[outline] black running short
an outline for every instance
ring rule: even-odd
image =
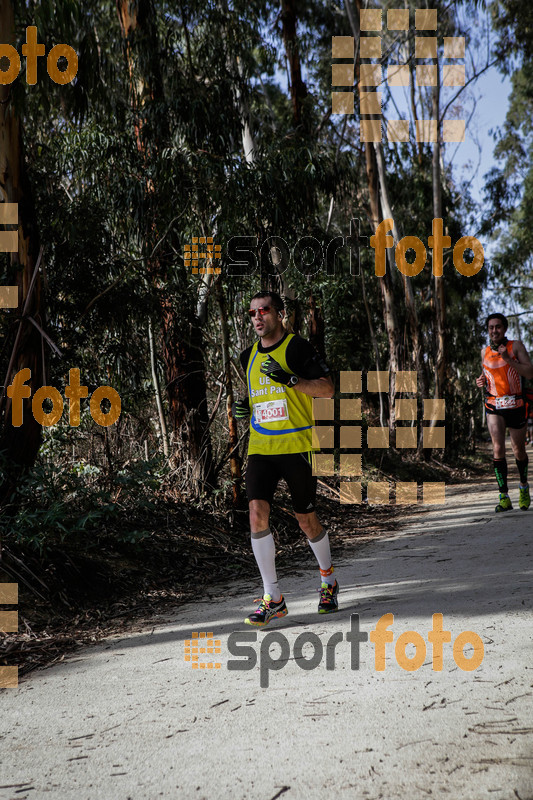
[[[288,486],[292,500],[293,508],[296,513],[310,513],[315,510],[317,479],[312,473],[310,452],[309,453],[269,455],[249,454],[245,478],[248,500],[266,500],[271,506],[274,494],[280,479],[284,479]]]
[[[503,417],[507,428],[520,429],[526,425],[525,405],[515,409],[495,409],[491,408],[485,404],[486,413],[497,415]]]

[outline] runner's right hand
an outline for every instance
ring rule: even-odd
[[[232,413],[234,418],[238,419],[249,418],[250,416],[249,398],[247,397],[242,400],[233,403],[232,408]]]
[[[485,378],[484,374],[483,374],[476,378],[476,385],[480,388],[484,388],[485,382]]]

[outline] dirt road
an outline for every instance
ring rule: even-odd
[[[494,490],[458,486],[448,490],[448,504],[406,517],[394,535],[365,544],[337,566],[341,612],[325,617],[317,615],[316,569],[282,583],[290,615],[259,632],[241,624],[261,590],[258,583],[213,592],[213,597],[184,607],[141,634],[117,637],[79,652],[60,665],[31,674],[18,688],[0,692],[1,734],[0,797],[65,800],[140,800],[162,798],[290,800],[331,797],[416,800],[434,797],[510,800],[533,798],[533,720],[532,597],[533,511],[494,515]],[[220,663],[220,668],[194,668],[184,652],[194,633],[211,633],[220,643],[220,654],[200,654],[198,663]],[[372,641],[379,619],[391,613],[393,642],[385,642],[385,670],[375,669],[381,645]],[[442,644],[442,671],[434,670],[439,647],[427,641],[434,614],[440,614],[452,641]],[[466,669],[481,660],[476,670]]]

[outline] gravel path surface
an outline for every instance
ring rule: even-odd
[[[331,797],[415,800],[431,797],[459,799],[529,800],[533,799],[533,678],[531,601],[533,597],[533,510],[494,515],[495,490],[469,486],[447,488],[447,504],[405,517],[395,534],[364,544],[335,568],[341,588],[339,614],[317,615],[317,569],[282,582],[290,615],[259,632],[241,624],[260,592],[259,583],[213,591],[213,596],[179,609],[142,633],[112,638],[76,653],[61,664],[30,674],[17,688],[0,691],[0,800],[52,797],[56,800],[139,800],[163,798],[288,800]],[[220,668],[194,668],[184,655],[193,633],[210,633],[220,642],[221,654],[200,654],[199,663],[220,663]],[[372,631],[384,614],[392,614],[393,641],[385,643],[385,669],[377,672]],[[441,614],[452,641],[442,644],[442,671],[433,669],[433,647],[428,640],[433,614]],[[346,640],[358,625],[369,641]],[[462,631],[472,631],[462,657],[461,639],[453,646]],[[402,656],[420,665],[415,671],[401,668]],[[467,671],[470,661],[483,657],[478,669]]]

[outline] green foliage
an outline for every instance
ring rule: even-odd
[[[229,3],[132,2],[142,21],[125,41],[114,3],[40,0],[17,9],[17,39],[22,40],[25,26],[35,19],[41,40],[70,42],[80,54],[79,75],[71,87],[52,86],[44,74],[30,91],[20,79],[14,86],[15,104],[22,118],[26,163],[34,196],[43,258],[44,327],[63,355],[48,352],[48,382],[63,391],[70,368],[79,368],[84,385],[112,385],[121,394],[123,417],[108,439],[94,429],[85,407],[79,432],[69,431],[65,421],[43,440],[40,463],[11,499],[10,535],[15,536],[14,520],[39,549],[54,539],[110,530],[112,536],[139,535],[120,530],[128,508],[143,517],[169,485],[158,472],[150,477],[137,459],[144,439],[152,452],[159,447],[147,330],[151,319],[156,341],[156,370],[163,388],[165,414],[169,412],[166,366],[182,343],[190,346],[206,384],[210,413],[221,389],[220,313],[210,286],[186,271],[182,249],[195,236],[213,234],[224,249],[235,234],[257,237],[259,251],[268,236],[283,237],[291,249],[301,236],[314,236],[324,249],[334,236],[348,237],[351,219],[360,219],[362,236],[371,236],[365,156],[359,138],[359,117],[331,117],[331,35],[351,35],[344,7],[314,2],[298,4],[298,46],[306,85],[305,126],[295,127],[291,97],[285,81],[286,55],[278,3],[257,0]],[[367,308],[375,331],[381,367],[387,369],[389,355],[378,279],[374,275],[372,249],[361,247],[367,305],[364,301],[361,276],[349,274],[347,247],[339,253],[335,276],[322,270],[305,277],[291,264],[283,277],[257,272],[245,277],[228,276],[225,262],[222,283],[229,307],[230,348],[238,372],[237,353],[252,341],[251,329],[241,315],[250,295],[267,284],[292,294],[301,332],[309,334],[311,295],[323,317],[325,350],[332,369],[376,369],[376,354],[370,338]],[[483,275],[465,281],[447,260],[445,267],[450,353],[450,392],[459,426],[469,408],[471,375],[477,369],[478,319]],[[391,201],[403,235],[416,235],[426,242],[431,231],[432,181],[430,148],[405,146],[384,149]],[[426,269],[412,281],[428,374],[432,375],[435,361],[434,289],[429,257]],[[454,242],[466,232],[470,201],[445,168],[442,183],[446,223]],[[401,276],[393,269],[393,288],[402,345],[401,367],[411,368],[410,335]],[[223,396],[209,432],[218,462],[227,462],[227,421]],[[0,316],[4,348],[0,363],[4,375],[17,326],[10,314]],[[253,161],[244,159],[241,128],[248,122],[255,146]],[[440,19],[450,36],[458,31],[452,8]],[[204,288],[209,300],[205,323],[197,317],[198,300]],[[12,282],[15,270],[4,255],[0,262],[3,282]],[[403,42],[395,36],[386,58],[397,61]],[[499,212],[501,220],[512,208],[513,194],[510,188]],[[162,334],[161,317],[166,314],[175,328]],[[73,444],[77,452],[73,465],[64,463]],[[493,195],[499,194],[504,178],[495,177]],[[525,144],[516,142],[516,161]],[[242,388],[234,371],[236,394]]]
[[[85,552],[94,549],[108,542],[134,544],[149,536],[153,528],[153,516],[157,509],[157,496],[168,470],[157,460],[147,462],[139,461],[109,477],[102,468],[81,461],[60,466],[53,465],[42,457],[30,472],[22,478],[0,514],[4,540],[6,544],[12,543],[38,551],[42,555],[68,540],[69,547],[78,544]]]
[[[512,88],[506,120],[502,131],[497,132],[495,154],[502,166],[492,169],[486,178],[485,192],[488,210],[483,223],[484,232],[490,234],[496,246],[491,266],[492,287],[495,294],[501,297],[505,311],[521,315],[512,317],[513,326],[519,336],[533,343],[533,315],[531,311],[533,303],[533,238],[529,216],[533,199],[533,6],[526,0],[495,0],[491,6],[494,27],[498,34],[496,49],[501,71],[507,74],[512,70]]]

